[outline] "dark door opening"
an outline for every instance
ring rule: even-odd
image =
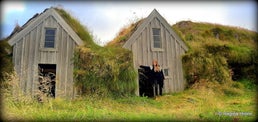
[[[55,94],[56,78],[56,64],[38,64],[39,74],[39,84],[38,88],[42,95],[43,94],[47,96],[47,97],[51,97],[55,98]]]
[[[140,66],[139,70],[138,68],[139,82],[139,92],[140,96],[143,96],[154,97],[153,87],[152,84],[153,84],[152,81],[151,76],[150,78],[151,74],[151,70],[150,67],[146,66]]]

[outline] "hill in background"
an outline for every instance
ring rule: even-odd
[[[187,81],[190,85],[203,80],[206,81],[216,81],[221,83],[224,82],[234,80],[248,79],[256,82],[257,76],[256,77],[257,71],[257,44],[258,36],[257,32],[250,31],[242,28],[233,27],[216,24],[191,22],[192,21],[181,21],[172,26],[172,27],[180,36],[186,43],[190,49],[185,56],[182,57],[185,74]]]

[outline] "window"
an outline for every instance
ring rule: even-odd
[[[163,70],[164,76],[169,76],[169,74],[168,69],[165,69]]]
[[[46,28],[45,31],[45,42],[44,47],[47,48],[54,48],[55,46],[55,37],[56,29],[52,28]]]
[[[160,29],[158,28],[152,28],[153,36],[153,44],[154,48],[161,48],[162,47],[161,42],[161,38],[160,37],[161,33],[160,35]]]

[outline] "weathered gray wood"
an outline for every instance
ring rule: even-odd
[[[180,44],[185,50],[188,50],[188,48],[175,32],[172,30],[170,26],[164,18],[160,15],[156,9],[154,9],[151,13],[137,29],[128,40],[123,46],[124,48],[128,48],[128,46],[132,44],[135,40],[147,25],[155,18],[157,18],[160,22],[160,23],[164,24],[166,28],[172,36],[176,37],[178,40]]]
[[[152,60],[154,59],[158,60],[158,61],[162,68],[166,68],[169,69],[169,73],[164,82],[165,83],[164,90],[165,93],[182,91],[184,87],[184,83],[182,66],[181,55],[185,53],[188,49],[182,41],[174,32],[170,26],[165,20],[164,18],[160,16],[158,12],[155,9],[144,21],[137,29],[122,47],[132,50],[134,57],[134,66],[137,70],[138,69],[140,65],[150,65],[152,64]],[[154,48],[153,43],[152,28],[160,28],[161,32],[161,44],[162,48],[158,49]]]
[[[67,94],[67,86],[66,86],[68,83],[67,79],[68,81],[68,76],[67,69],[68,71],[69,61],[68,63],[70,57],[71,58],[70,56],[69,58],[69,50],[70,52],[69,47],[70,46],[69,43],[70,39],[69,41],[69,35],[67,35],[66,38],[66,42],[64,48],[67,50],[62,50],[66,52],[67,53],[63,53],[64,57],[65,57],[65,61],[64,70],[65,71],[64,75],[66,76],[64,80],[64,83],[61,83],[65,86],[63,87],[64,89],[64,94]]]
[[[178,46],[176,40],[172,43],[174,43],[174,71],[175,75],[174,73],[175,77],[175,82],[174,80],[175,86],[175,92],[179,91],[178,90],[178,60],[177,59],[178,55],[177,52],[178,54],[177,47]]]
[[[77,44],[78,45],[83,45],[83,42],[79,37],[65,21],[54,9],[55,8],[49,8],[48,10],[44,12],[36,18],[31,21],[27,24],[26,28],[25,28],[20,32],[14,35],[8,42],[11,46],[12,45],[22,37],[32,30],[33,28],[38,26],[41,22],[47,18],[47,17],[52,16],[59,22],[63,29],[65,29],[68,33],[69,31],[69,33],[73,39]]]
[[[28,75],[27,73],[28,81],[28,91],[31,95],[32,94],[33,78],[33,73],[34,75],[33,70],[33,64],[34,64],[33,60],[34,62],[33,58],[34,54],[35,50],[34,52],[33,39],[35,29],[33,30],[28,34],[30,34],[28,38],[29,38],[28,49],[29,53],[28,58],[28,63],[27,61],[28,65]]]
[[[151,43],[150,39],[151,41],[150,37],[151,39],[150,35],[151,31],[149,27],[150,24],[148,24],[148,26],[146,28],[146,32],[145,32],[147,37],[146,40],[147,38],[146,43],[147,41],[146,45],[148,49],[147,51],[149,51],[145,54],[147,55],[148,64],[145,65],[151,65],[152,63],[152,58],[151,53],[152,55],[151,50]]]
[[[72,60],[74,52],[75,47],[82,44],[82,40],[76,34],[53,8],[51,8],[37,17],[32,20],[18,33],[11,37],[8,43],[13,46],[13,61],[15,69],[20,79],[19,84],[22,89],[23,93],[34,95],[38,89],[37,87],[38,83],[38,64],[56,64],[56,97],[66,97],[70,98],[74,95],[73,86],[73,62]],[[55,43],[55,48],[51,49],[47,48],[44,48],[45,28],[50,28],[56,28]]]
[[[35,95],[38,91],[38,63],[37,65],[38,61],[39,45],[40,45],[41,33],[42,24],[39,24],[36,28],[35,36],[35,40],[33,41],[34,43],[35,48],[34,51],[34,59],[31,60],[34,60],[33,69],[34,69],[33,74],[34,72],[33,77],[33,84],[32,82],[33,86],[32,86],[33,88],[32,95]]]

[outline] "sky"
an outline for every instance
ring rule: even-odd
[[[257,32],[257,2],[248,0],[246,1],[213,1],[209,2],[197,1],[182,1],[184,2],[176,1],[161,1],[157,2],[151,1],[147,2],[143,1],[134,1],[132,2],[128,1],[124,2],[112,1],[75,1],[71,2],[65,1],[51,0],[53,1],[42,1],[38,2],[26,1],[5,1],[1,2],[1,34],[0,38],[8,37],[13,30],[16,24],[19,24],[21,26],[37,13],[41,13],[47,8],[54,6],[58,6],[64,9],[74,17],[80,21],[83,25],[87,27],[94,37],[94,38],[98,44],[103,45],[112,40],[118,33],[122,28],[127,26],[131,23],[146,17],[150,14],[153,9],[156,9],[167,21],[171,25],[175,24],[180,21],[189,20],[195,22],[207,22],[212,23],[232,26],[244,28],[250,30]]]

